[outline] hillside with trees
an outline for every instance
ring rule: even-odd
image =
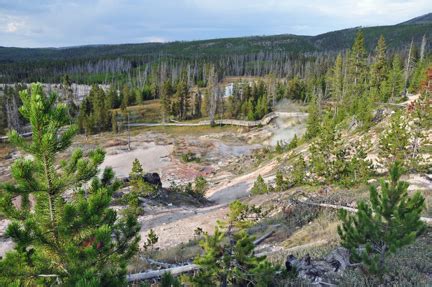
[[[32,81],[44,73],[45,81],[56,80],[62,72],[60,93],[45,92],[42,83],[2,85],[0,124],[4,136],[0,148],[0,286],[235,286],[427,286],[432,284],[432,62],[430,14],[397,25],[343,30],[312,37],[289,35],[174,43],[85,47],[51,50],[6,48],[2,64],[6,75],[15,81]],[[77,100],[70,87],[78,76],[92,85],[87,96]],[[217,120],[230,119],[249,123],[268,117],[274,115],[266,124],[243,126],[217,124]],[[110,84],[110,88],[103,89],[101,82]],[[66,70],[56,70],[60,62]]]
[[[426,14],[422,21],[409,21],[401,25],[355,28],[331,32],[315,36],[282,35],[245,37],[182,42],[87,46],[64,48],[39,48],[35,49],[6,47],[0,47],[0,83],[25,82],[59,82],[64,74],[69,74],[72,80],[81,83],[110,83],[120,80],[130,82],[132,76],[143,79],[156,73],[164,80],[162,73],[174,74],[173,69],[178,70],[179,66],[190,66],[193,72],[195,84],[201,79],[205,64],[211,63],[220,67],[225,76],[261,76],[271,73],[279,77],[304,76],[305,70],[312,68],[334,58],[339,53],[349,48],[360,28],[365,36],[365,45],[368,52],[372,51],[380,35],[385,35],[389,51],[405,54],[411,41],[419,48],[423,38],[432,39],[432,25]],[[430,49],[432,43],[428,42],[425,48]],[[300,66],[295,70],[290,66]]]

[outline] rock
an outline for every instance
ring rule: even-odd
[[[121,198],[122,198],[124,194],[125,193],[121,191],[117,191],[111,196],[116,199]]]
[[[381,122],[383,120],[384,116],[384,111],[383,109],[380,109],[376,110],[373,116],[372,121],[375,123]]]
[[[350,264],[350,255],[348,249],[341,247],[339,247],[334,250],[323,260],[312,260],[308,254],[303,259],[297,259],[294,255],[289,255],[285,263],[286,268],[288,272],[295,270],[299,277],[319,286],[324,284],[325,285],[334,281]],[[326,282],[322,284],[320,284],[321,282]]]
[[[143,177],[144,181],[150,184],[154,185],[161,188],[162,184],[160,177],[158,173],[146,173]]]

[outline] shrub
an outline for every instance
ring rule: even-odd
[[[257,194],[261,194],[268,193],[268,187],[265,182],[262,176],[260,175],[259,175],[254,183],[254,184],[250,192],[254,195]]]
[[[208,183],[206,179],[202,176],[199,176],[195,178],[194,185],[194,194],[204,197],[206,190],[207,192],[208,187]]]

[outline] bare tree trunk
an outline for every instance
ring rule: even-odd
[[[411,56],[412,57],[413,41],[412,39],[410,46],[407,58],[405,69],[405,80],[404,84],[403,95],[406,96],[407,92],[408,84],[408,80],[410,75],[412,62]]]

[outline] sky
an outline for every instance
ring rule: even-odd
[[[15,47],[59,47],[98,44],[108,44],[154,42],[163,42],[259,35],[290,34],[313,35],[335,30],[360,26],[391,25],[431,12],[432,6],[431,0],[250,0],[72,0],[0,0],[0,46]]]

